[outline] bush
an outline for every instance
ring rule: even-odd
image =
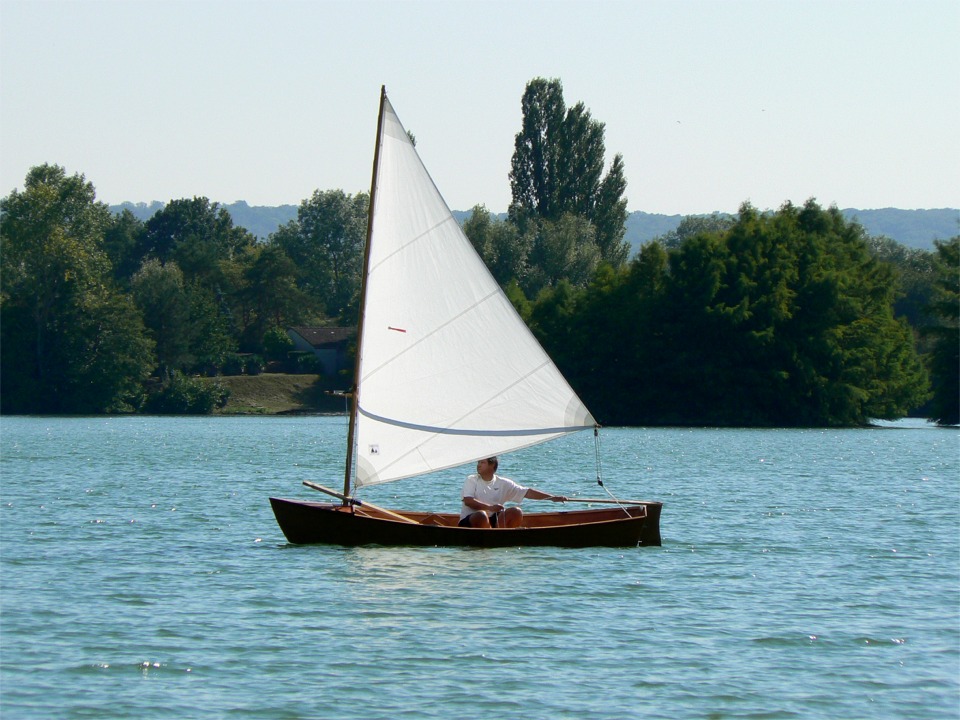
[[[264,359],[257,355],[250,355],[243,360],[243,370],[245,374],[253,376],[261,374],[265,368]]]
[[[223,363],[221,370],[222,374],[226,376],[233,376],[242,375],[244,368],[244,360],[238,354],[229,354]]]
[[[198,378],[190,378],[176,371],[170,381],[149,397],[145,406],[145,412],[160,414],[211,414],[214,409],[224,407],[231,392],[218,382],[207,382]]]
[[[294,344],[285,331],[278,327],[273,327],[266,331],[263,338],[263,346],[266,357],[270,360],[279,360],[284,358],[293,349]]]
[[[322,365],[318,359],[312,352],[306,351],[290,352],[288,355],[292,372],[300,374],[321,374],[323,369]]]

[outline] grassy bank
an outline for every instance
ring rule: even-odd
[[[319,374],[283,374],[265,373],[252,376],[230,376],[207,379],[208,383],[218,381],[231,392],[226,406],[217,414],[256,414],[265,415],[322,412],[345,412],[344,398],[326,395]]]

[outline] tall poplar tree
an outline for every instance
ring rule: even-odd
[[[572,214],[590,222],[595,228],[589,240],[598,248],[601,260],[618,267],[624,263],[629,252],[629,244],[623,241],[627,216],[626,201],[623,196],[626,186],[622,156],[616,154],[605,176],[603,170],[605,161],[604,124],[594,119],[582,102],[567,109],[564,101],[561,81],[536,78],[528,83],[521,102],[523,118],[521,131],[516,135],[510,174],[512,201],[509,211],[510,218],[524,230],[527,223],[545,221],[556,223],[566,214]]]

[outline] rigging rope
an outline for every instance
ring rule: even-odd
[[[596,476],[597,484],[603,488],[602,474],[601,455],[599,429],[599,425],[594,425],[595,450]]]
[[[596,476],[597,483],[607,494],[611,499],[615,501],[628,517],[632,517],[627,509],[605,486],[602,479],[601,443],[599,430],[600,426],[595,424],[594,428],[595,448]]]

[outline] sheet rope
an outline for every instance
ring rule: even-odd
[[[605,486],[602,477],[602,458],[601,449],[600,428],[599,424],[594,426],[595,450],[596,476],[596,482],[613,501],[615,501],[628,517],[632,517],[624,505]]]

